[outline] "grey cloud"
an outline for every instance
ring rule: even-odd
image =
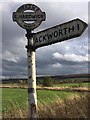
[[[27,60],[23,58],[17,63],[12,61],[2,60],[2,65],[3,69],[2,70],[2,74],[3,76],[7,76],[11,77],[12,76],[16,76],[17,77],[19,75],[23,76],[21,75],[27,75],[27,67],[26,69],[27,65]]]
[[[60,67],[56,68],[53,68],[52,65],[47,65],[43,68],[39,68],[39,70],[37,67],[37,74],[42,75],[57,75],[70,74],[75,74],[84,73],[88,73],[88,65],[86,62],[84,65],[80,64],[82,65],[78,64],[72,64],[68,63],[70,64],[63,64],[62,67],[58,68]],[[61,62],[60,61],[60,63],[61,63]]]

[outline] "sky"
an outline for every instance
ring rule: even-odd
[[[38,6],[42,11],[46,13],[46,20],[42,22],[40,26],[33,31],[35,33],[60,24],[67,22],[74,19],[78,18],[87,23],[88,25],[88,0],[68,0],[67,2],[60,0],[51,0],[53,1],[39,0],[32,0],[32,2],[30,2],[30,0],[19,0],[12,0],[12,2],[9,0],[2,0],[0,3],[0,13],[2,17],[0,19],[0,29],[1,33],[0,38],[0,43],[1,41],[0,48],[0,60],[1,58],[0,69],[0,76],[3,77],[7,77],[11,78],[16,77],[16,78],[21,77],[27,77],[27,51],[25,47],[26,44],[27,46],[27,40],[25,36],[26,32],[25,29],[21,28],[16,22],[13,22],[12,17],[12,13],[16,11],[20,6],[26,3],[34,4]],[[77,38],[77,37],[66,41],[43,47],[37,49],[36,52],[36,71],[37,75],[55,75],[76,74],[88,73],[88,66],[89,60],[88,58],[90,55],[89,53],[90,49],[88,46],[89,45],[88,34],[88,27],[81,36]]]

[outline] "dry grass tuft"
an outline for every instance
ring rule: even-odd
[[[58,99],[54,104],[46,105],[44,107],[44,105],[41,107],[39,107],[39,118],[88,118],[88,99],[87,95],[82,96],[78,97],[80,96],[73,96],[69,98],[66,100],[62,101]]]

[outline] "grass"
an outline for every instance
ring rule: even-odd
[[[42,117],[44,116],[51,117],[47,115],[50,111],[50,115],[54,117],[51,111],[53,111],[54,108],[54,112],[56,115],[57,116],[61,116],[56,113],[56,112],[60,111],[61,109],[62,112],[64,109],[70,110],[68,109],[72,110],[71,112],[74,112],[72,113],[69,114],[74,116],[74,113],[75,112],[77,114],[73,109],[76,109],[78,111],[77,109],[79,107],[77,106],[76,105],[75,99],[74,101],[69,100],[69,104],[65,102],[67,100],[65,99],[73,98],[75,97],[84,95],[84,93],[83,92],[77,93],[79,92],[74,92],[60,91],[44,90],[37,90],[37,96],[39,108],[39,116]],[[13,117],[17,117],[15,116],[22,118],[22,117],[26,117],[26,113],[29,111],[27,111],[28,105],[28,94],[27,89],[15,88],[3,88],[2,91],[2,109],[3,117],[8,116]],[[76,87],[80,86],[85,87],[89,87],[90,85],[90,83],[80,83],[82,84],[76,83],[67,83],[65,84],[58,84],[53,86],[56,87]],[[61,105],[60,101],[64,101],[63,108],[58,109],[57,106],[61,106]],[[82,106],[83,108],[84,103],[83,102],[86,102],[81,100],[82,102]],[[61,112],[63,115],[60,115],[63,116],[65,115],[65,112],[64,110],[64,114]],[[85,117],[86,115],[86,111],[83,110],[85,113]],[[68,107],[66,108],[65,108],[65,104]],[[80,104],[81,106],[81,103],[78,103],[78,106]],[[72,103],[70,106],[70,102]],[[13,85],[11,84],[10,84],[11,86]],[[88,106],[85,104],[87,106],[84,106],[84,107]],[[78,102],[78,100],[76,101]],[[74,108],[75,106],[76,108]],[[86,110],[86,108],[84,109]],[[57,110],[55,110],[56,108]],[[80,112],[79,114],[81,114]],[[84,98],[83,99],[84,101]],[[54,105],[56,106],[53,106]],[[15,112],[12,112],[13,111]]]
[[[86,118],[88,117],[88,99],[85,93],[83,94],[78,95],[71,92],[55,91],[42,90],[38,90],[37,92],[38,98],[38,112],[39,118],[44,118],[44,119],[45,120],[45,118],[61,118],[61,119],[62,120],[62,118]],[[26,118],[28,117],[27,96],[27,89],[8,89],[4,88],[3,91],[3,117],[8,118]],[[8,108],[8,112],[7,110]]]
[[[2,91],[2,111],[3,113],[8,112],[9,112],[10,109],[14,106],[15,106],[17,110],[25,108],[29,107],[28,106],[28,96],[27,89],[23,89],[17,88],[18,89],[12,88],[3,88]],[[75,94],[79,94],[75,92],[76,93],[71,92],[59,91],[43,90],[37,90],[37,96],[38,102],[42,104],[46,103],[47,104],[55,102],[58,98],[62,99],[63,100],[66,98]]]
[[[80,87],[78,86],[85,87],[89,87],[90,85],[90,83],[64,83],[60,84],[57,84],[53,86],[56,87]]]
[[[74,93],[62,91],[58,91],[46,90],[38,90],[37,93],[37,97],[39,102],[43,104],[46,103],[53,103],[54,102],[59,98],[63,100],[68,97],[75,94],[79,94],[78,93]]]
[[[88,111],[88,101],[89,103],[87,95],[85,95],[81,96],[83,95],[79,96],[69,97],[69,98],[62,101],[59,100],[61,99],[57,99],[57,100],[54,104],[50,104],[42,107],[40,107],[39,112],[39,117],[42,118],[59,118],[61,120],[64,118],[66,120],[67,120],[68,117],[68,120],[72,119],[73,120],[73,118],[77,118],[77,120],[83,120],[84,117],[84,120],[87,120],[88,116],[89,116]]]
[[[2,110],[3,112],[7,112],[12,108],[13,104],[15,105],[17,109],[23,108],[27,106],[27,98],[28,94],[27,93],[27,89],[17,89],[3,88],[2,91]]]

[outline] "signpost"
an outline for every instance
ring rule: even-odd
[[[81,36],[82,34],[85,30],[87,28],[87,24],[79,19],[74,19],[74,20],[58,25],[42,31],[35,34],[34,35],[33,37],[34,41],[34,47],[36,48],[45,46],[53,44],[59,42],[67,40],[72,38]]]
[[[37,103],[36,88],[36,73],[35,58],[35,48],[33,46],[33,35],[32,30],[33,30],[38,27],[41,23],[41,22],[45,20],[46,16],[45,17],[45,12],[42,12],[40,9],[40,8],[33,4],[26,4],[22,5],[22,6],[18,8],[16,12],[13,12],[13,21],[16,21],[20,27],[24,28],[24,30],[25,28],[27,32],[26,36],[28,40],[27,47],[26,45],[27,51],[28,71],[28,96],[29,100],[28,98],[29,103],[28,108],[29,106],[29,116],[32,120],[33,119],[38,117],[37,112]],[[35,12],[23,12],[27,10],[31,10]],[[35,21],[32,23],[27,23],[24,21],[31,21],[29,22]]]
[[[45,12],[42,12],[40,8],[33,4],[24,4],[15,11],[17,12],[13,12],[13,21],[16,21],[20,27],[24,28],[27,32],[26,36],[28,40],[27,47],[26,45],[27,50],[27,54],[28,68],[28,88],[29,112],[29,116],[31,119],[38,118],[37,111],[37,103],[36,86],[36,73],[35,56],[35,50],[40,47],[53,44],[59,42],[70,39],[72,38],[81,36],[84,31],[87,27],[87,24],[81,20],[80,19],[76,19],[68,22],[66,23],[61,24],[50,28],[37,33],[32,33],[32,31],[40,25],[42,21],[45,21],[46,17]],[[30,12],[24,12],[27,10],[29,10]],[[31,12],[31,11],[35,11],[33,12]]]

